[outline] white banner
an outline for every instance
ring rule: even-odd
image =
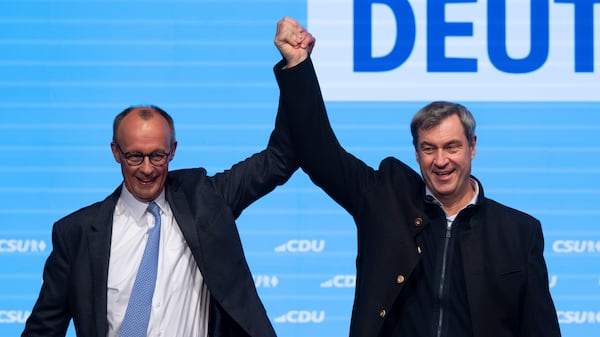
[[[465,101],[600,101],[599,39],[600,25],[594,23],[594,18],[600,16],[600,1],[556,0],[489,0],[485,1],[399,0],[308,0],[308,29],[318,40],[313,56],[326,100],[355,101],[395,101],[399,100],[426,101],[442,99]]]

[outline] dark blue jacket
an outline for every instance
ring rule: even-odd
[[[165,189],[165,196],[206,283],[211,297],[209,320],[209,337],[275,337],[275,333],[264,308],[257,294],[242,248],[235,220],[247,206],[287,180],[298,167],[291,151],[289,140],[276,126],[267,149],[235,165],[230,169],[209,177],[203,168],[169,171]],[[22,336],[64,336],[71,318],[78,337],[105,337],[108,329],[107,316],[107,281],[114,208],[120,195],[122,184],[105,200],[86,207],[69,215],[54,224],[52,234],[53,249],[46,263],[43,275],[44,280],[39,297],[27,322]],[[282,124],[278,118],[277,127]]]
[[[394,303],[413,274],[420,260],[419,235],[432,221],[426,210],[424,183],[420,175],[405,164],[394,158],[383,159],[378,169],[373,169],[341,147],[330,125],[314,68],[310,58],[293,68],[282,69],[283,62],[276,65],[275,72],[280,89],[280,108],[288,123],[295,152],[301,167],[315,183],[352,215],[357,227],[358,249],[356,263],[357,281],[350,330],[350,337],[378,337]],[[485,198],[481,189],[478,203],[469,209],[467,225],[458,242],[464,267],[464,283],[474,337],[555,337],[560,335],[556,311],[549,292],[547,269],[543,255],[543,237],[540,222],[528,215]]]

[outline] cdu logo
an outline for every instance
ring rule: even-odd
[[[287,313],[283,315],[279,316],[275,318],[275,323],[289,323],[296,324],[319,323],[323,323],[325,319],[325,311],[321,310],[322,311],[311,310],[313,311],[305,310],[292,310]]]
[[[280,253],[284,252],[299,253],[320,253],[324,251],[325,247],[325,240],[301,240],[293,239],[274,248],[274,251]]]
[[[354,288],[356,284],[356,276],[354,275],[337,275],[323,282],[321,282],[320,287],[323,288]]]

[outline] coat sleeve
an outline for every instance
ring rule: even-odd
[[[280,90],[280,111],[285,117],[292,140],[293,147],[302,169],[308,174],[312,181],[349,212],[355,214],[364,191],[375,181],[375,170],[342,148],[330,124],[316,74],[311,59],[309,58],[296,66],[288,69],[283,69],[284,61],[278,63],[275,67],[275,73]]]
[[[67,247],[57,224],[53,225],[52,238],[53,249],[46,262],[43,273],[43,282],[39,296],[29,317],[26,322],[24,330],[21,336],[33,337],[38,336],[50,337],[55,336],[65,336],[71,317],[71,312],[68,301],[69,269],[69,261]]]
[[[536,220],[535,225],[531,234],[528,257],[528,271],[527,288],[525,292],[524,302],[524,306],[521,311],[523,316],[521,319],[521,331],[520,336],[524,337],[533,336],[558,337],[561,336],[556,310],[550,294],[547,267],[543,256],[544,244],[544,240],[540,222]]]
[[[276,187],[285,183],[298,168],[298,163],[295,157],[291,144],[290,136],[286,129],[288,124],[283,121],[284,116],[278,111],[274,129],[271,134],[266,148],[260,152],[253,155],[234,165],[229,169],[217,174],[210,179],[213,187],[228,205],[237,219],[243,210],[256,200],[270,192]]]

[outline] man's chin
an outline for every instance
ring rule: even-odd
[[[444,199],[450,196],[454,193],[454,189],[447,185],[441,184],[435,184],[433,189],[430,188],[435,197],[439,199]]]
[[[156,197],[158,193],[152,189],[144,188],[137,188],[136,191],[135,196],[138,200],[146,202],[153,201]]]

